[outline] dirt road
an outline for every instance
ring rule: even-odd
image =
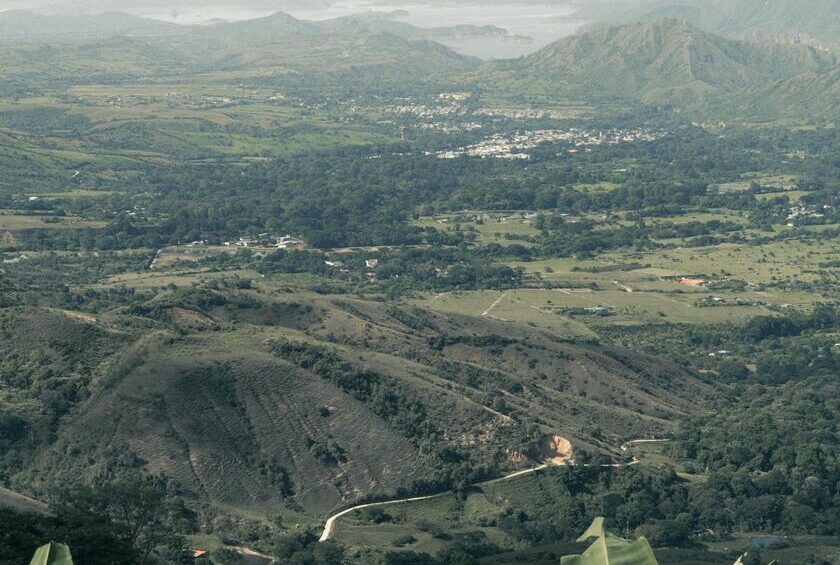
[[[425,496],[397,499],[388,501],[363,504],[355,506],[340,512],[329,517],[325,523],[323,532],[319,540],[321,542],[328,540],[332,535],[337,520],[341,517],[345,515],[364,508],[377,507],[392,505],[411,502],[429,500],[442,497],[451,494],[451,491],[444,492]],[[532,474],[548,467],[547,463],[539,466],[515,472],[500,478],[482,482],[469,486],[476,487],[487,486],[527,475]]]
[[[387,501],[362,504],[349,508],[331,516],[326,521],[319,542],[323,542],[330,539],[334,532],[335,526],[338,519],[357,510],[368,508],[386,506],[404,503],[436,499],[451,494],[451,490],[445,492],[424,496],[398,499]],[[575,465],[574,461],[570,460],[563,463],[545,464],[512,473],[503,477],[470,485],[473,489],[492,485],[533,474],[552,466]],[[614,468],[627,467],[639,464],[639,460],[635,457],[629,463],[601,464],[596,466],[607,468]],[[623,447],[637,443],[663,440],[634,440],[622,446]],[[593,465],[587,464],[581,465],[587,467]]]

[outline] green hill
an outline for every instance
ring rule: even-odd
[[[702,112],[712,105],[723,115],[737,115],[733,108],[749,105],[762,95],[774,97],[760,100],[779,115],[806,112],[802,106],[783,102],[801,96],[829,103],[836,84],[832,79],[838,66],[833,56],[810,47],[757,44],[731,40],[701,31],[683,20],[664,18],[652,22],[597,29],[558,41],[524,59],[485,66],[483,70],[490,89],[496,88],[511,93],[531,93],[547,99],[573,98],[599,102],[616,101],[671,107]]]
[[[95,15],[45,15],[23,10],[7,10],[0,13],[0,42],[4,43],[11,42],[30,41],[34,39],[69,40],[84,38],[109,37],[127,35],[164,35],[176,32],[181,26],[155,20],[133,16],[122,12],[108,12]]]
[[[184,50],[211,63],[224,70],[280,69],[297,73],[320,74],[349,71],[356,73],[377,73],[385,78],[418,77],[446,70],[456,71],[474,66],[475,60],[457,54],[449,48],[427,39],[428,33],[420,28],[381,17],[354,16],[321,21],[303,21],[281,12],[262,18],[191,29],[179,40]]]
[[[616,347],[587,342],[567,343],[533,328],[466,316],[447,316],[418,309],[306,294],[271,299],[246,291],[213,299],[228,305],[189,307],[187,302],[158,299],[136,312],[81,319],[57,311],[26,309],[6,310],[4,323],[21,341],[10,342],[3,354],[4,366],[21,374],[20,358],[25,348],[53,361],[28,380],[16,383],[4,409],[14,418],[6,424],[22,431],[10,445],[12,484],[28,492],[43,493],[71,478],[92,477],[119,467],[138,467],[172,476],[190,497],[240,508],[270,508],[282,503],[320,514],[345,501],[404,489],[428,491],[534,465],[562,454],[555,451],[566,437],[574,448],[621,460],[625,457],[617,446],[630,437],[663,432],[674,417],[694,411],[697,399],[710,397],[715,389],[670,363]],[[56,412],[43,406],[38,391],[49,385],[62,392],[65,404]],[[47,374],[71,374],[75,395],[67,397],[68,386]],[[116,333],[114,327],[137,328],[137,333]],[[77,348],[74,334],[88,345]]]
[[[347,18],[322,22],[300,21],[282,12],[260,19],[206,26],[180,26],[118,14],[78,17],[41,16],[26,12],[0,13],[0,31],[9,30],[7,36],[17,43],[0,46],[0,71],[10,91],[23,92],[49,82],[50,86],[157,79],[193,74],[235,72],[261,76],[303,75],[351,81],[423,79],[431,73],[469,69],[478,64],[471,58],[461,56],[448,48],[425,38],[426,33],[419,28],[400,26],[393,22],[382,23],[378,18]]]
[[[730,37],[753,37],[791,41],[796,40],[813,40],[836,47],[840,41],[840,2],[836,0],[814,0],[807,3],[807,10],[803,5],[786,0],[707,0],[696,2],[684,0],[655,0],[637,3],[628,9],[617,9],[612,5],[597,6],[592,13],[602,21],[630,21],[665,16],[685,18],[702,29]]]

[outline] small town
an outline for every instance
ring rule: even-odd
[[[567,152],[573,155],[578,152],[577,147],[589,148],[593,146],[654,141],[665,136],[666,134],[643,129],[616,129],[597,132],[573,128],[566,130],[542,130],[519,132],[512,135],[496,134],[479,143],[454,150],[444,150],[436,153],[437,157],[443,159],[452,159],[460,157],[469,157],[513,159],[529,159],[530,157],[525,151],[546,143],[567,143],[572,146]]]

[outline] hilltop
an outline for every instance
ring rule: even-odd
[[[786,42],[802,41],[820,43],[837,48],[840,37],[840,4],[837,0],[814,0],[807,3],[807,9],[802,5],[786,0],[708,0],[701,2],[689,2],[681,0],[654,0],[638,3],[628,8],[618,9],[611,3],[585,8],[586,12],[601,21],[628,22],[665,16],[684,18],[704,30],[735,38],[756,38]]]
[[[421,78],[444,71],[456,72],[476,66],[477,62],[429,39],[432,32],[380,18],[351,17],[321,22],[299,20],[282,12],[258,19],[201,26],[184,26],[117,13],[108,13],[95,16],[48,16],[19,11],[0,12],[0,43],[16,43],[3,48],[4,63],[1,72],[14,85],[50,80],[78,84],[88,81],[124,81],[127,77],[148,79],[195,73],[235,72],[278,76],[302,74],[351,80],[375,77],[388,81]]]
[[[106,12],[95,15],[44,15],[24,10],[7,10],[0,13],[0,43],[27,41],[41,39],[60,40],[64,41],[85,38],[103,38],[128,35],[135,36],[165,35],[177,32],[182,26],[156,20],[134,16],[123,12]]]

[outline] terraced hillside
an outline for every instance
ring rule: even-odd
[[[90,369],[89,398],[73,408],[58,427],[56,439],[41,442],[42,453],[29,456],[11,482],[38,493],[71,476],[93,476],[110,468],[138,466],[173,477],[190,497],[242,508],[288,505],[320,514],[345,501],[402,490],[430,491],[534,464],[555,455],[547,438],[558,435],[572,439],[573,449],[622,457],[616,446],[629,436],[660,433],[676,415],[690,413],[696,400],[712,394],[712,387],[667,362],[592,341],[567,342],[532,327],[358,300],[302,293],[269,296],[261,288],[219,294],[203,308],[170,307],[160,297],[147,307],[87,320],[66,319],[107,336],[114,316],[146,330],[143,337],[126,340],[118,352]],[[55,324],[65,314],[32,310],[19,316],[45,318]]]

